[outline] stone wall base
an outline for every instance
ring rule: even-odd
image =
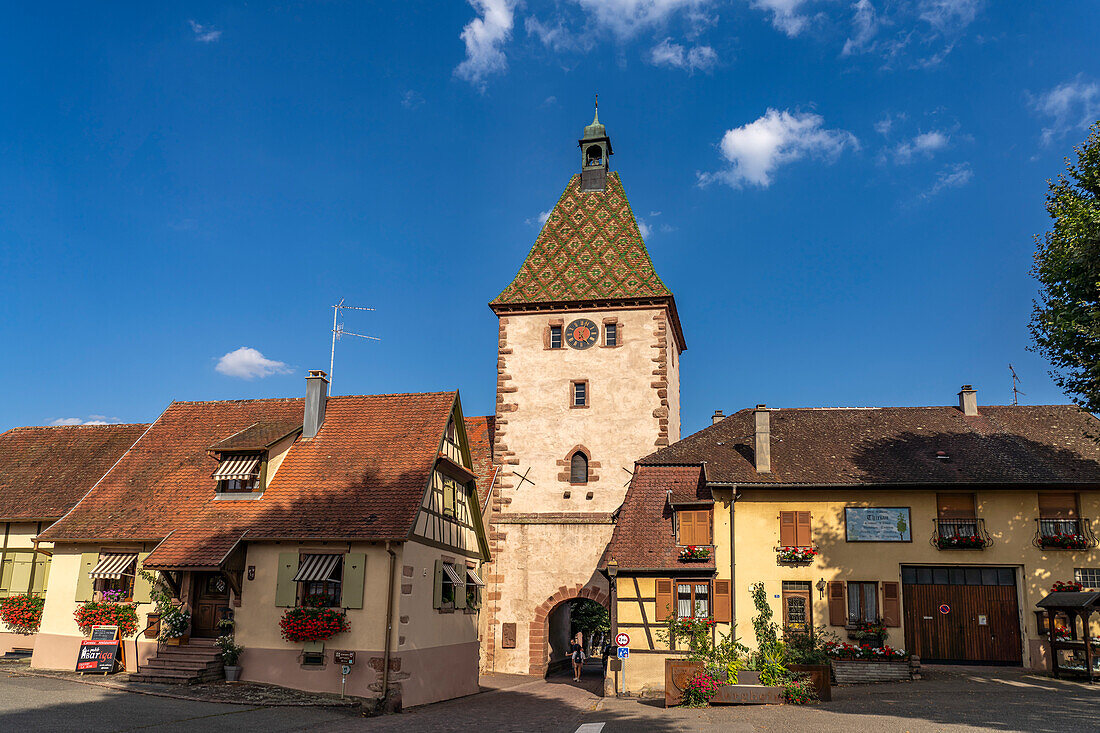
[[[838,684],[855,684],[896,681],[906,681],[910,679],[910,666],[908,660],[892,661],[846,660],[831,660],[834,675]]]

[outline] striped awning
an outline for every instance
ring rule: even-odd
[[[484,587],[485,585],[478,575],[474,569],[468,567],[466,570],[467,577],[471,583],[475,585],[480,587]]]
[[[97,565],[88,575],[93,579],[120,579],[126,576],[134,576],[132,567],[136,560],[137,554],[106,554],[101,557]]]
[[[465,583],[464,579],[457,573],[453,565],[445,563],[443,565],[443,570],[451,582],[457,585],[464,585]]]
[[[212,477],[217,480],[240,480],[253,478],[257,476],[260,459],[259,455],[247,455],[243,456],[229,456],[222,461]]]
[[[317,582],[330,580],[337,565],[342,558],[342,554],[312,554],[302,556],[299,569],[292,581],[297,582]]]

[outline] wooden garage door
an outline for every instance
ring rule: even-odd
[[[906,638],[911,652],[920,656],[923,662],[941,662],[1003,664],[1020,664],[1022,660],[1020,625],[1014,569],[1010,568],[982,567],[902,567]]]

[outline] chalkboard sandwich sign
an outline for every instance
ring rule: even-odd
[[[96,673],[109,674],[125,667],[124,652],[118,626],[92,626],[90,638],[82,640],[79,649],[76,667],[76,671],[82,673]]]

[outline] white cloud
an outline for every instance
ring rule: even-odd
[[[699,173],[699,182],[704,185],[718,180],[736,188],[749,184],[761,187],[769,187],[775,170],[780,166],[808,156],[832,161],[847,147],[859,149],[858,139],[849,131],[824,128],[824,119],[818,114],[783,111],[769,108],[764,115],[753,122],[726,131],[719,145],[722,156],[730,164],[727,169],[713,173]]]
[[[712,4],[714,0],[573,0],[587,11],[595,22],[621,38],[630,38],[643,29],[662,25],[678,12],[685,11],[692,23],[706,23],[710,18],[701,10],[705,6]]]
[[[973,178],[973,171],[968,163],[958,163],[947,166],[938,173],[936,181],[930,189],[921,196],[926,199],[930,198],[949,188],[957,188],[965,185]]]
[[[984,0],[921,0],[918,6],[919,17],[941,32],[957,33],[973,22],[984,4]]]
[[[402,96],[401,105],[407,109],[415,109],[423,105],[425,101],[422,95],[418,92],[414,90],[407,90]]]
[[[52,426],[100,425],[119,424],[118,418],[109,418],[103,415],[90,415],[86,418],[71,417],[67,418],[61,418],[54,420],[49,423]]]
[[[527,18],[524,25],[528,35],[537,37],[544,46],[556,52],[569,51],[588,51],[595,45],[593,39],[589,36],[575,34],[567,28],[563,19],[559,18],[554,25],[545,24],[535,16]]]
[[[853,5],[853,16],[852,20],[853,30],[852,36],[847,39],[842,50],[842,55],[846,56],[866,50],[872,45],[872,41],[877,34],[882,21],[878,16],[870,0],[860,0]]]
[[[250,380],[257,377],[261,378],[277,374],[289,373],[294,371],[283,362],[268,359],[258,350],[248,347],[241,347],[224,355],[219,359],[215,369],[221,374]]]
[[[778,29],[782,31],[789,37],[796,37],[808,26],[810,18],[799,12],[806,3],[806,0],[753,0],[752,4],[755,8],[772,13],[772,24]]]
[[[950,142],[950,135],[946,132],[938,130],[934,130],[919,134],[912,138],[897,144],[891,152],[896,163],[904,165],[909,163],[915,155],[930,157],[936,152],[947,148]]]
[[[636,217],[636,222],[643,239],[649,239],[653,230],[651,226],[641,217]]]
[[[893,126],[893,117],[888,116],[873,124],[874,130],[881,135],[885,137],[888,137]]]
[[[1047,145],[1074,129],[1086,129],[1100,118],[1100,84],[1086,80],[1081,74],[1073,80],[1059,85],[1037,97],[1031,97],[1031,105],[1036,112],[1051,118],[1050,125],[1042,129],[1041,142]]]
[[[483,89],[485,85],[485,78],[491,74],[503,72],[507,67],[507,59],[501,48],[510,37],[514,22],[514,9],[516,0],[468,0],[480,15],[467,24],[460,35],[466,46],[466,59],[455,68],[455,75]]]
[[[692,71],[712,68],[717,61],[717,54],[711,46],[697,46],[687,49],[682,45],[672,43],[669,37],[651,49],[651,64],[658,66],[668,66]]]
[[[539,213],[536,217],[531,217],[526,219],[526,223],[529,225],[543,227],[552,211],[548,209]]]
[[[550,95],[543,101],[542,106],[547,107],[552,106],[557,104],[557,100],[556,96]]]
[[[200,24],[193,20],[188,20],[189,24],[194,34],[194,38],[197,42],[206,43],[210,43],[218,41],[222,35],[222,31],[211,26]]]

